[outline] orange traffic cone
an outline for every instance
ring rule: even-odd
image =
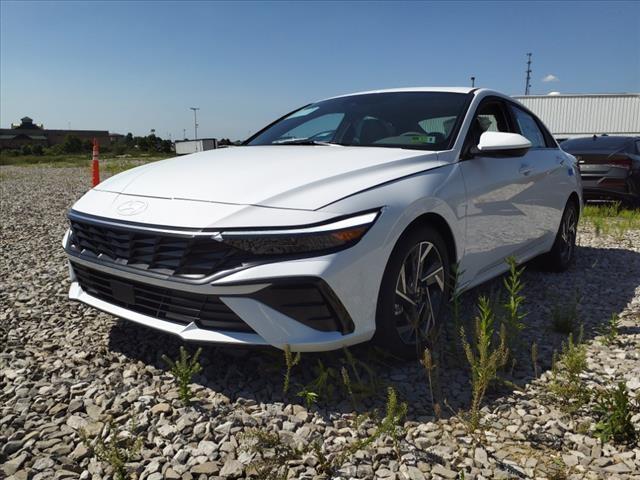
[[[94,138],[93,141],[92,167],[92,185],[93,187],[97,186],[100,182],[99,163],[99,146],[98,142],[96,138]]]

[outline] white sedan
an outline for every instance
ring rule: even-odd
[[[451,273],[455,264],[462,273],[457,287],[462,291],[505,272],[509,256],[521,262],[543,254],[550,269],[565,270],[574,257],[577,224],[582,202],[582,190],[575,158],[561,150],[542,122],[516,101],[495,91],[463,88],[409,88],[358,93],[311,103],[275,121],[238,147],[203,152],[141,166],[112,177],[85,194],[69,211],[70,228],[63,241],[71,271],[70,298],[131,321],[173,334],[187,341],[235,344],[266,344],[295,351],[323,351],[372,340],[397,355],[411,357],[419,343],[444,316],[451,290]]]

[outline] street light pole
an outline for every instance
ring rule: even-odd
[[[195,140],[197,140],[197,130],[198,126],[197,119],[197,111],[201,108],[197,107],[190,107],[191,111],[192,109],[194,113],[194,126],[195,136]]]

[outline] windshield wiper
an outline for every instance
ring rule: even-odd
[[[272,142],[272,145],[312,145],[333,146],[338,146],[339,144],[329,142],[325,142],[314,140],[307,138],[294,138],[285,140]]]

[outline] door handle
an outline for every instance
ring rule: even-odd
[[[533,168],[528,164],[522,164],[519,169],[519,173],[525,176],[528,176],[533,170]]]
[[[562,166],[566,165],[565,164],[565,157],[557,156],[556,159],[558,164]]]

